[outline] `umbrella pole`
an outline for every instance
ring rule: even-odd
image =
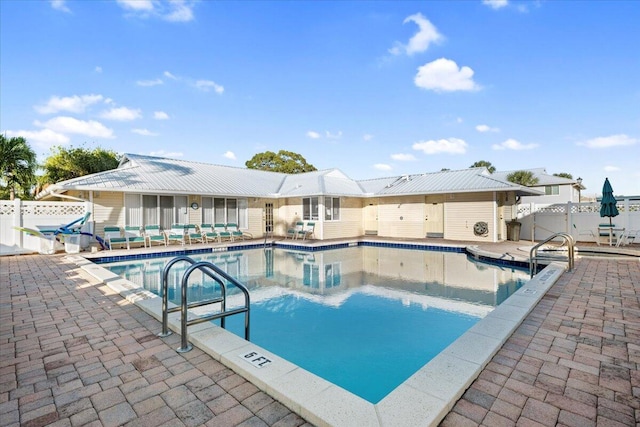
[[[609,246],[612,246],[612,217],[609,217],[610,221],[609,233],[610,237],[609,242]]]

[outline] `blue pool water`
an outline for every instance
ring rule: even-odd
[[[481,264],[468,259],[465,254],[366,247],[355,247],[312,253],[272,249],[266,251],[259,249],[193,256],[193,260],[209,260],[249,286],[251,297],[251,339],[254,343],[375,404],[428,362],[522,285],[528,278],[526,272],[511,268]],[[103,265],[113,271],[155,293],[159,293],[162,267],[169,259],[161,258]],[[189,287],[189,301],[210,298],[218,292],[217,285],[207,277],[193,273]],[[178,303],[179,293],[175,280],[181,278],[186,265],[172,270],[169,298]],[[242,337],[244,316],[233,316],[227,319],[227,329]],[[234,298],[240,294],[229,297],[232,306]]]

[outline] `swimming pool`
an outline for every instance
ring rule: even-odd
[[[526,271],[475,262],[462,253],[428,251],[359,246],[325,251],[308,252],[279,249],[258,249],[224,252],[193,256],[197,260],[206,260],[214,263],[250,287],[252,302],[251,341],[375,404],[430,360],[519,288],[528,279]],[[162,268],[169,257],[102,265],[153,293],[159,293]],[[210,298],[217,290],[213,282],[193,274],[188,299],[193,300]],[[227,328],[242,337],[242,317],[227,319]],[[176,280],[183,276],[177,267],[172,273],[169,296],[175,302]]]

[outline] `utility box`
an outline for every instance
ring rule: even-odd
[[[507,226],[507,240],[512,241],[519,241],[519,239],[521,228],[521,223],[516,221],[511,221],[506,224]]]
[[[65,253],[75,254],[80,252],[80,242],[81,234],[64,234],[64,239]]]

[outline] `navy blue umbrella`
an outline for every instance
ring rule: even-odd
[[[612,226],[612,222],[611,218],[620,214],[616,206],[616,200],[613,194],[613,189],[607,177],[604,183],[602,192],[603,194],[601,202],[600,215],[602,217],[609,217],[610,227]]]

